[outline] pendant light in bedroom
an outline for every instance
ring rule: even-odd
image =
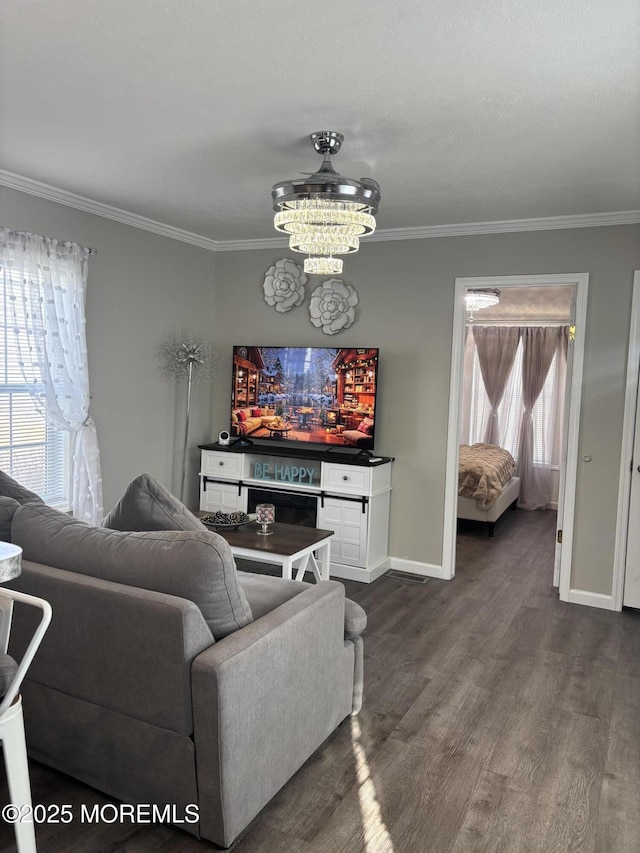
[[[465,291],[465,302],[466,310],[469,316],[469,322],[473,322],[475,312],[481,310],[497,305],[500,300],[500,291],[496,288],[476,288]]]

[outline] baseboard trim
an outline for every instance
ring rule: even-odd
[[[584,590],[574,589],[570,589],[568,601],[576,604],[594,607],[607,610],[614,610],[612,595],[599,594]]]
[[[331,563],[330,570],[330,577],[348,580],[352,580],[364,583],[371,583],[380,577],[390,569],[389,560],[385,560],[371,569],[364,569],[364,568]]]
[[[444,579],[443,568],[439,566],[401,558],[389,557],[373,568],[367,569],[331,563],[330,574],[331,578],[337,578],[367,583],[372,583],[391,569],[423,577]]]
[[[389,557],[389,568],[395,570],[430,578],[444,579],[443,570],[442,566],[420,562],[402,558]]]

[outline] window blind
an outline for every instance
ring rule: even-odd
[[[20,358],[15,331],[16,325],[9,303],[11,297],[12,271],[1,264],[0,269],[0,468],[20,483],[38,494],[46,503],[64,510],[70,508],[70,447],[69,432],[55,429],[48,419],[46,404],[39,402],[37,406],[27,388],[20,366]],[[12,301],[16,308],[18,327],[21,323],[22,303],[20,299]]]

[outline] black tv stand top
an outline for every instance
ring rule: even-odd
[[[366,467],[373,467],[393,462],[395,457],[373,455],[370,450],[342,447],[338,445],[330,445],[325,448],[316,448],[312,449],[284,441],[280,444],[260,444],[254,441],[250,444],[240,442],[236,443],[232,441],[229,445],[223,445],[218,442],[198,445],[199,449],[235,453],[245,453],[249,452],[267,456],[284,457],[291,457],[335,462],[340,464],[355,465]]]

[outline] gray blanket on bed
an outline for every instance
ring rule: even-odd
[[[481,443],[477,443],[471,446],[462,444],[459,449],[459,482],[458,495],[476,500],[479,509],[486,509],[490,508],[502,491],[504,486],[516,472],[516,465],[515,461],[509,452],[497,446]]]

